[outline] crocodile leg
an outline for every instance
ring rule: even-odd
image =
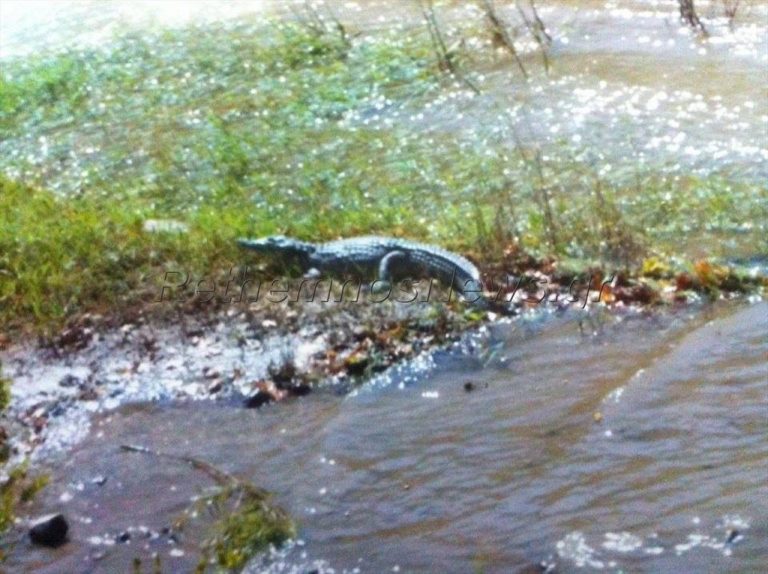
[[[391,288],[393,277],[394,266],[401,264],[409,259],[408,258],[407,254],[402,251],[396,250],[388,253],[379,261],[378,277],[374,291],[381,292]]]

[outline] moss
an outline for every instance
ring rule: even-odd
[[[215,495],[203,499],[203,503],[219,508],[228,505],[227,509],[222,512],[223,516],[213,527],[213,534],[202,546],[202,555],[197,571],[204,572],[211,560],[220,567],[229,570],[240,570],[247,561],[270,546],[278,546],[296,535],[296,529],[292,520],[283,510],[272,503],[268,493],[248,483],[239,480],[226,486]]]
[[[18,505],[32,501],[37,493],[49,483],[49,476],[45,474],[31,475],[27,464],[23,463],[10,470],[6,480],[0,483],[0,534],[8,529],[13,523]]]
[[[2,365],[0,362],[0,415],[10,404],[11,398],[10,381],[2,377]]]
[[[50,476],[46,474],[39,474],[34,476],[28,477],[27,481],[24,484],[19,493],[19,498],[20,502],[25,503],[32,501],[39,492],[49,484],[50,480]]]

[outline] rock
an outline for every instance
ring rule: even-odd
[[[265,391],[261,390],[257,390],[256,392],[245,399],[244,404],[245,408],[259,408],[264,405],[275,401],[274,397],[269,393]]]
[[[39,519],[31,527],[29,533],[31,541],[35,544],[54,548],[60,546],[66,542],[69,526],[67,521],[62,514],[53,514]]]
[[[476,386],[473,382],[469,381],[468,381],[464,383],[463,387],[466,392],[471,392],[471,391],[475,390]]]
[[[82,350],[89,344],[94,334],[94,330],[80,325],[75,325],[69,328],[65,328],[53,341],[54,345],[54,349],[63,350]]]
[[[91,479],[91,483],[99,486],[103,486],[107,481],[108,479],[106,476],[102,475],[97,475]]]
[[[370,357],[365,353],[361,351],[356,351],[346,358],[345,365],[349,374],[355,376],[363,375],[370,363]]]
[[[203,377],[209,380],[219,379],[221,376],[220,372],[217,370],[207,366],[203,368],[202,374],[203,372]]]
[[[93,401],[98,399],[99,395],[97,391],[93,388],[86,388],[77,395],[77,399],[81,401]]]
[[[183,234],[189,231],[188,225],[180,221],[172,219],[146,219],[143,223],[143,230],[148,233],[160,233]]]
[[[83,382],[77,377],[71,374],[67,374],[58,382],[59,386],[64,388],[79,387]]]
[[[292,396],[306,396],[312,392],[312,386],[307,383],[297,383],[289,388],[288,391]]]
[[[116,541],[119,543],[126,543],[130,541],[131,539],[131,533],[126,531],[124,531],[116,537]]]

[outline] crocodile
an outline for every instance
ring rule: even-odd
[[[382,287],[396,280],[423,278],[439,280],[441,284],[457,291],[471,304],[483,307],[486,302],[482,292],[481,276],[476,266],[464,257],[439,247],[404,239],[380,236],[361,236],[320,243],[311,243],[280,235],[255,239],[238,239],[238,245],[277,258],[286,265],[294,265],[306,273],[326,273],[342,275],[376,276]]]

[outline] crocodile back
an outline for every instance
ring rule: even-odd
[[[468,259],[437,246],[404,239],[376,236],[361,236],[323,243],[318,245],[313,257],[313,262],[319,266],[335,272],[358,271],[371,274],[376,271],[382,258],[393,251],[398,251],[404,254],[404,267],[397,273],[403,277],[423,277],[436,278],[446,285],[452,285],[462,292],[470,281],[479,286],[480,274],[477,268]]]

